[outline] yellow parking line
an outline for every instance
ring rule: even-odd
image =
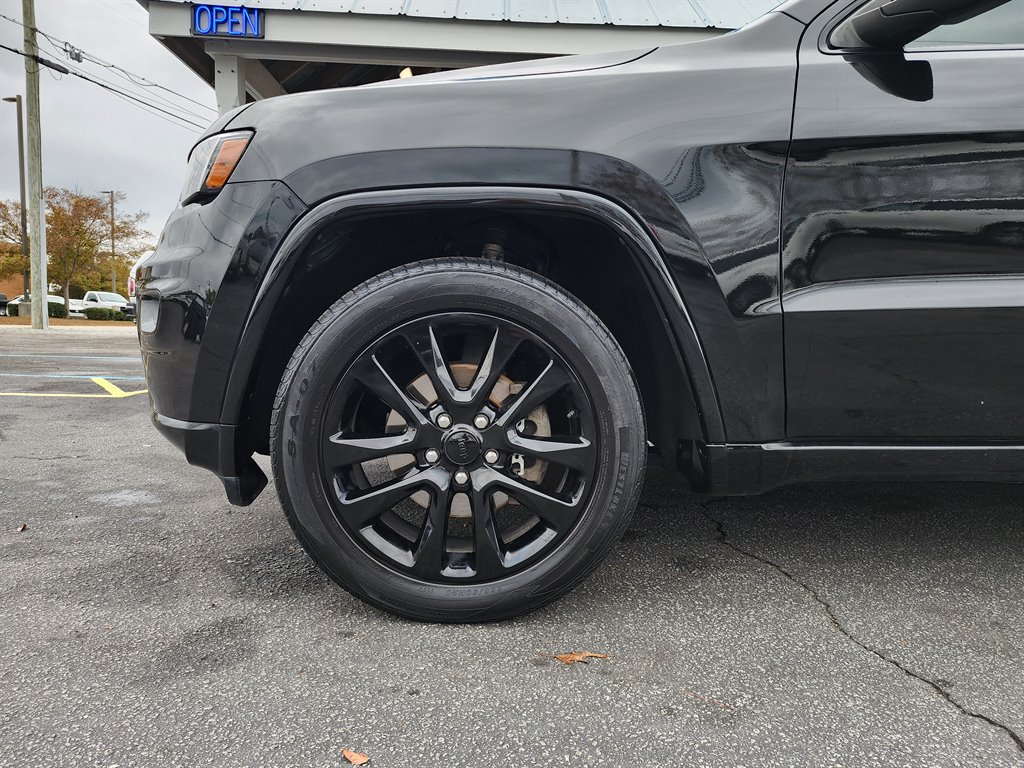
[[[44,397],[108,399],[123,398],[146,393],[147,389],[132,391],[125,391],[103,377],[91,377],[92,381],[105,390],[108,394],[55,393],[34,393],[0,392],[0,396]]]
[[[8,392],[0,392],[0,396],[29,397],[48,397],[71,398],[87,398],[114,399],[112,395],[104,394],[90,394],[68,393],[30,393]]]
[[[121,389],[116,385],[102,377],[92,377],[92,381],[101,387],[109,393],[111,397],[120,398],[145,393],[149,390],[145,389],[127,392]]]

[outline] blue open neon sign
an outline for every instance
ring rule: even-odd
[[[264,16],[262,10],[258,8],[234,7],[206,4],[196,4],[191,7],[191,30],[193,35],[202,36],[264,38]]]

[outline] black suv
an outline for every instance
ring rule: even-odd
[[[141,272],[139,329],[155,423],[195,463],[218,474],[232,504],[249,505],[267,483],[252,454],[270,454],[280,500],[301,543],[330,576],[359,597],[403,616],[440,621],[479,621],[514,616],[563,595],[595,568],[624,530],[637,500],[649,455],[686,475],[696,492],[748,495],[797,481],[874,478],[1022,481],[1024,477],[1024,0],[793,0],[731,35],[686,45],[460,71],[353,89],[299,94],[252,103],[222,116],[193,149],[182,199]]]

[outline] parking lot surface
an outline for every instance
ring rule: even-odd
[[[295,544],[271,487],[249,509],[230,508],[215,477],[192,466],[152,428],[133,328],[35,331],[0,327],[0,766],[341,766],[343,747],[369,754],[372,766],[1024,766],[1024,493],[1020,486],[957,484],[859,484],[799,486],[760,497],[709,501],[692,494],[672,475],[652,470],[634,523],[606,564],[572,595],[528,617],[489,626],[434,626],[399,620],[365,606],[323,577]],[[606,653],[610,657],[568,667],[550,657],[570,650]]]

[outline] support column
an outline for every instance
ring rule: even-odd
[[[246,95],[245,60],[234,55],[218,54],[210,54],[214,61],[215,71],[215,90],[218,112],[222,114],[245,103]]]

